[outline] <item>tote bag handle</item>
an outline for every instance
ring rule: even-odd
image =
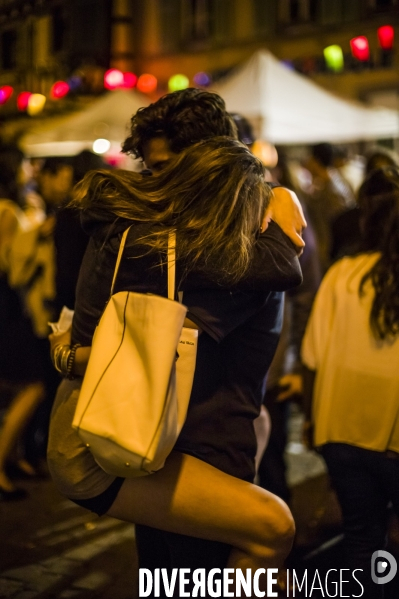
[[[170,232],[168,236],[167,268],[168,284],[168,299],[174,300],[175,296],[175,287],[176,245],[176,236],[174,232]],[[124,232],[122,236],[117,258],[112,281],[110,293],[110,298],[114,292],[114,288],[122,257],[128,233],[131,227],[130,225]],[[179,293],[179,301],[182,302],[182,294]]]

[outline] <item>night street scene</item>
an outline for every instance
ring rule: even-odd
[[[138,599],[142,597],[265,597],[399,599],[399,174],[399,0],[0,0],[0,599]]]

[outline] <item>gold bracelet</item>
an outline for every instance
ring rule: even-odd
[[[54,350],[53,355],[53,362],[56,369],[61,375],[66,376],[67,374],[68,360],[71,349],[70,345],[57,345]]]
[[[53,364],[57,371],[58,371],[57,365],[58,355],[62,346],[59,344],[55,346],[51,353],[51,359]]]

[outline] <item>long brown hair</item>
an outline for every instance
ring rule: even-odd
[[[177,257],[184,257],[189,267],[199,266],[209,273],[231,282],[239,280],[245,273],[251,259],[252,251],[264,212],[269,200],[270,191],[264,180],[264,167],[243,144],[231,138],[219,137],[193,145],[180,154],[173,163],[158,175],[149,177],[126,171],[98,171],[89,173],[75,189],[73,204],[99,218],[111,214],[137,222],[147,222],[156,225],[150,234],[138,240],[150,250],[164,250],[167,243],[167,233],[174,230],[177,235]]]
[[[361,216],[362,233],[364,240],[364,250],[380,252],[380,256],[372,268],[361,280],[359,292],[363,295],[366,282],[370,281],[374,288],[375,294],[370,315],[370,324],[373,334],[377,339],[391,341],[399,335],[399,167],[387,167],[372,171],[360,188],[358,200]]]

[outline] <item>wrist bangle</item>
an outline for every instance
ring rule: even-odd
[[[51,359],[53,364],[57,371],[57,364],[58,354],[62,346],[57,344],[51,352]]]
[[[67,374],[68,360],[71,349],[69,345],[65,346],[64,345],[64,349],[61,353],[60,360],[60,365],[61,371],[64,376]]]
[[[82,346],[79,344],[74,344],[70,349],[67,359],[67,366],[66,377],[71,380],[75,378],[73,374],[72,373],[73,367],[75,360],[77,348]]]
[[[68,345],[57,345],[54,350],[52,355],[54,367],[60,374],[64,374],[62,368],[64,355],[70,350],[70,346]]]
[[[53,356],[53,361],[55,369],[63,376],[67,376],[68,360],[71,350],[70,345],[59,345],[54,349]]]

